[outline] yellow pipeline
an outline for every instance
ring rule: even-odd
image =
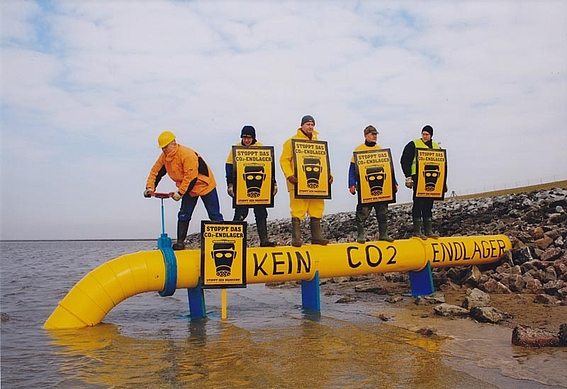
[[[497,261],[512,246],[506,235],[447,237],[423,240],[416,238],[391,242],[375,241],[364,244],[350,243],[331,244],[327,246],[305,245],[300,248],[281,246],[270,248],[253,247],[247,249],[246,267],[247,283],[258,283],[311,280],[317,270],[322,278],[392,272],[421,271],[429,261],[431,267],[439,267],[486,264]],[[72,288],[44,324],[44,328],[77,328],[96,325],[101,322],[111,309],[122,301],[139,293],[153,291],[158,292],[164,289],[166,273],[164,258],[160,250],[136,252],[107,262],[90,272]],[[184,250],[175,252],[177,263],[177,289],[197,287],[200,275],[201,250]]]

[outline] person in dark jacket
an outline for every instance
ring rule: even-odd
[[[434,200],[429,198],[422,198],[416,197],[417,181],[417,170],[416,149],[440,149],[439,145],[432,141],[433,129],[430,125],[425,125],[421,132],[421,138],[416,139],[408,143],[403,150],[400,162],[405,178],[405,186],[410,189],[413,188],[413,199],[412,214],[414,231],[414,235],[422,239],[426,239],[427,237],[438,238],[437,234],[433,233],[432,226],[433,221],[432,212]]]
[[[261,247],[273,247],[277,244],[269,240],[267,230],[267,218],[268,214],[266,205],[256,205],[251,208],[253,208]],[[250,125],[245,125],[241,131],[241,141],[234,146],[254,147],[263,146],[263,144],[257,141],[255,128]],[[228,154],[225,167],[227,186],[227,192],[230,197],[234,197],[234,162],[232,150]],[[233,221],[241,221],[245,220],[249,212],[249,207],[245,206],[236,206],[234,214]],[[274,176],[272,183],[274,197],[277,192],[277,184]]]

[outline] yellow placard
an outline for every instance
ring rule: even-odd
[[[379,202],[385,202],[390,203],[396,201],[395,192],[395,176],[390,149],[378,149],[374,150],[357,151],[353,152],[356,169],[358,189],[358,199],[360,204],[367,204]]]
[[[331,186],[329,182],[330,176],[330,166],[327,142],[323,141],[307,141],[292,139],[293,161],[296,175],[298,182],[295,186],[295,198],[318,199],[331,199]]]
[[[417,178],[415,197],[420,198],[429,198],[437,200],[443,200],[445,192],[447,175],[447,165],[446,150],[442,149],[416,149],[416,156],[417,162],[416,166]]]
[[[201,221],[201,283],[203,288],[209,288],[246,287],[246,236],[247,222],[231,222],[229,221],[223,222]]]
[[[274,207],[274,199],[275,165],[275,159],[274,148],[270,146],[247,147],[239,146],[233,146],[232,149],[234,165],[234,185],[235,195],[233,198],[233,207],[240,206],[251,206],[262,205],[268,207]]]

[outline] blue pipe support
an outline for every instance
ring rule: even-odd
[[[305,309],[315,310],[320,311],[320,284],[319,271],[317,270],[313,279],[307,281],[303,280],[301,281],[302,303],[302,307]]]
[[[188,294],[188,298],[190,317],[191,320],[201,319],[206,317],[206,309],[204,295],[204,291],[201,286],[201,282],[199,278],[199,282],[196,287],[187,289]]]
[[[409,271],[410,286],[411,290],[411,295],[415,297],[429,295],[434,293],[434,288],[432,275],[431,264],[428,262],[426,266],[422,270],[418,271]]]

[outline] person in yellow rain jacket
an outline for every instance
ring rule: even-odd
[[[216,182],[212,170],[198,153],[190,148],[177,143],[175,135],[169,131],[163,131],[158,138],[158,145],[163,151],[151,169],[147,181],[143,197],[151,197],[162,177],[166,174],[176,183],[177,190],[172,196],[175,201],[182,200],[180,210],[178,214],[177,241],[173,246],[174,251],[184,249],[190,221],[198,199],[201,198],[204,204],[210,220],[215,221],[223,221],[223,217],[220,211],[220,205],[216,189]]]
[[[297,174],[294,169],[292,143],[292,139],[309,140],[318,140],[318,133],[315,129],[315,119],[310,115],[304,115],[301,121],[301,126],[297,131],[296,135],[286,141],[283,146],[283,150],[280,159],[280,165],[286,180],[287,188],[289,193],[292,225],[292,246],[297,247],[302,247],[302,243],[300,224],[306,213],[310,218],[310,226],[313,244],[328,245],[328,240],[322,237],[321,221],[324,211],[324,199],[300,199],[296,198],[294,188],[298,181]],[[329,173],[329,183],[332,184],[334,178]]]
[[[261,247],[273,247],[277,244],[268,239],[267,224],[267,218],[268,214],[266,205],[256,205],[251,208],[253,208]],[[241,131],[241,141],[234,146],[255,147],[263,146],[264,145],[256,140],[256,131],[254,127],[250,125],[245,125]],[[235,179],[234,174],[234,160],[232,150],[229,153],[225,164],[225,168],[227,184],[227,192],[230,197],[234,198],[234,183]],[[234,214],[233,221],[244,221],[248,215],[249,211],[249,206],[236,206]],[[272,181],[273,195],[277,194],[277,185],[274,177]]]

